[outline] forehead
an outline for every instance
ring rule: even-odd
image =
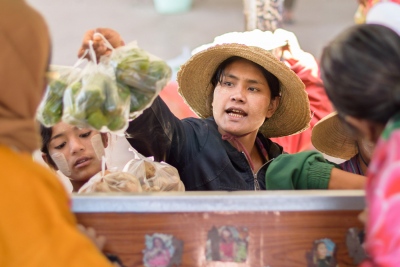
[[[79,129],[76,127],[63,122],[59,122],[61,123],[58,123],[52,127],[52,136],[59,135],[57,134],[73,131],[74,129],[77,130]]]
[[[237,59],[226,66],[224,70],[224,75],[234,74],[238,75],[255,76],[259,76],[265,80],[265,78],[263,74],[263,68],[257,64],[249,60],[245,59]]]

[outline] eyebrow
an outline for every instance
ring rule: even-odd
[[[64,134],[65,133],[61,133],[59,134],[58,134],[50,138],[49,143],[55,139],[56,139],[63,136]]]
[[[260,84],[262,85],[265,84],[257,80],[249,79],[244,80],[248,83],[255,84]],[[230,78],[237,80],[238,80],[240,79],[236,76],[232,74],[228,74],[223,76]]]

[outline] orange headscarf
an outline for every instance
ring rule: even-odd
[[[50,40],[48,30],[45,22],[40,14],[22,0],[0,0],[0,144],[8,146],[26,152],[32,152],[39,147],[40,142],[39,133],[35,121],[35,116],[36,110],[44,93],[45,83],[45,72],[49,63],[50,51]]]

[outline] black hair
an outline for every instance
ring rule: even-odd
[[[222,82],[222,80],[224,73],[225,68],[236,61],[241,60],[246,60],[252,63],[261,71],[267,82],[270,89],[271,95],[271,99],[276,99],[274,98],[280,96],[280,86],[278,78],[274,75],[265,69],[265,68],[254,62],[238,56],[234,56],[227,59],[220,64],[211,79],[211,84],[212,84],[214,88],[220,83]],[[212,99],[212,93],[214,92],[211,92],[211,101]]]
[[[51,139],[52,133],[52,127],[45,127],[44,125],[40,124],[40,130],[42,141],[41,152],[47,155],[48,163],[50,165],[54,168],[56,168],[56,166],[54,162],[49,154],[48,147]]]
[[[382,25],[368,24],[354,26],[343,32],[324,48],[321,59],[321,75],[328,96],[341,116],[348,115],[357,118],[384,124],[396,113],[400,110],[400,36],[392,30]]]

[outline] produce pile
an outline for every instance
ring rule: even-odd
[[[129,119],[134,119],[153,103],[155,98],[170,80],[172,73],[171,68],[162,60],[141,49],[135,43],[115,49],[109,56],[103,57],[100,63],[88,62],[83,69],[51,66],[51,73],[45,95],[37,112],[37,118],[45,127],[50,127],[61,121],[81,127],[89,127],[104,132],[122,132],[127,128]]]
[[[123,171],[114,172],[103,174],[100,173],[91,178],[88,182],[81,187],[78,193],[112,192],[149,192],[172,191],[185,191],[185,187],[180,179],[177,169],[170,165],[164,162],[155,162],[150,158],[137,158],[129,161],[125,166]]]

